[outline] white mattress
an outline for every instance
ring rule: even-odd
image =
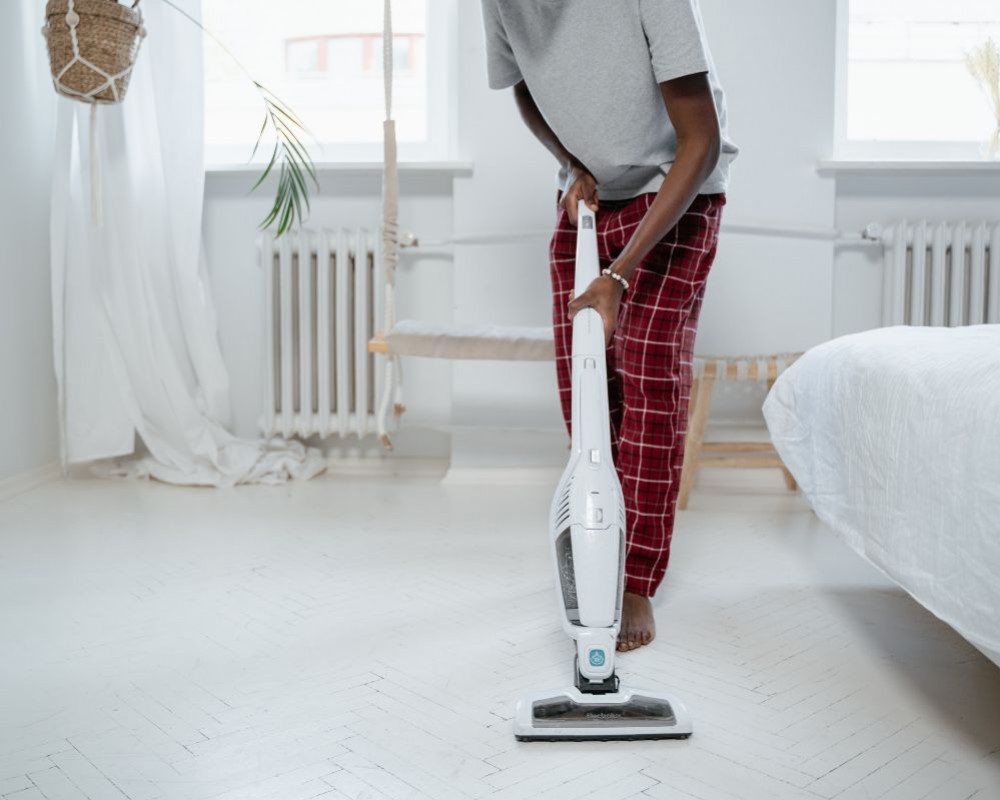
[[[781,376],[763,405],[774,444],[819,517],[833,528],[850,546],[906,589],[913,597],[1000,664],[1000,325],[951,329],[895,327],[844,337],[813,349]]]

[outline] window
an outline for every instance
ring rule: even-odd
[[[319,144],[312,151],[316,161],[364,161],[381,159],[383,108],[382,3],[365,0],[284,0],[280,3],[257,0],[204,0],[205,26],[229,48],[256,79],[287,103],[299,115]],[[393,0],[394,111],[402,159],[446,159],[449,155],[453,121],[451,71],[453,0]],[[263,109],[258,95],[237,64],[208,36],[205,43],[206,159],[214,166],[247,162],[260,127]],[[266,159],[270,154],[262,150],[256,157]]]
[[[974,158],[995,125],[986,97],[965,67],[966,54],[990,38],[1000,42],[1000,2],[995,0],[841,0],[839,25],[837,150],[840,157]]]
[[[324,60],[321,56],[326,54],[321,51],[321,40],[315,39],[289,41],[286,46],[286,74],[298,77],[320,73],[321,65],[326,73]]]
[[[297,77],[329,77],[343,81],[353,81],[363,77],[382,77],[383,41],[380,34],[326,36],[293,39],[286,42],[285,74]],[[421,67],[417,60],[417,53],[425,38],[423,34],[394,35],[393,57],[395,78],[419,76]]]

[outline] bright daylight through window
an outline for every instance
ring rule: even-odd
[[[849,7],[846,78],[846,96],[841,95],[847,116],[840,133],[848,144],[860,142],[965,143],[983,143],[997,124],[986,96],[966,67],[966,54],[984,45],[989,37],[1000,44],[1000,1],[990,0],[847,0]]]
[[[236,55],[253,77],[296,111],[320,146],[312,149],[316,161],[342,161],[379,158],[384,115],[383,82],[382,3],[365,0],[281,0],[204,0],[204,25]],[[206,149],[208,163],[235,164],[247,161],[264,117],[260,97],[236,63],[208,36],[205,41]],[[428,0],[395,0],[394,5],[394,114],[401,146],[426,144],[431,136],[429,93]]]

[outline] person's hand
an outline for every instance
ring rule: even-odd
[[[598,210],[597,182],[593,175],[581,167],[573,167],[571,173],[572,181],[570,187],[561,200],[561,205],[567,212],[572,225],[576,226],[578,222],[578,206],[580,200],[584,200],[589,208],[596,214]]]
[[[578,297],[572,298],[569,304],[569,315],[570,321],[581,310],[585,308],[593,308],[598,311],[603,319],[605,328],[605,345],[609,344],[617,326],[621,300],[624,290],[619,282],[608,276],[602,275],[595,279],[584,293]]]

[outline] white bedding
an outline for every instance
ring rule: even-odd
[[[798,481],[815,512],[853,548],[901,585],[918,601],[1000,664],[1000,325],[952,329],[896,327],[839,338],[811,350],[779,379],[764,404],[765,417],[777,450]]]

